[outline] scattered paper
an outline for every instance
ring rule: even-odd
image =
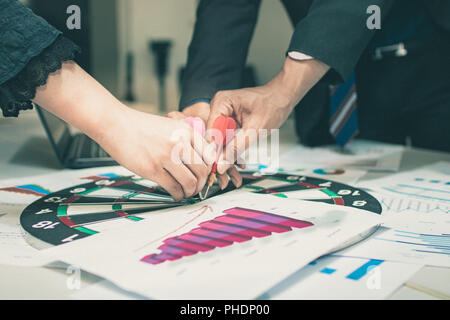
[[[288,169],[292,169],[306,167],[311,167],[334,168],[379,171],[398,171],[401,161],[404,147],[402,146],[362,140],[354,140],[346,146],[344,151],[340,150],[337,146],[328,146],[312,148],[299,145],[281,156],[280,161],[280,167]]]
[[[70,297],[71,299],[78,300],[127,300],[146,299],[146,298],[128,291],[123,290],[112,283],[106,280],[102,280],[98,282],[75,291]]]
[[[435,164],[418,168],[418,169],[388,176],[383,178],[365,181],[359,184],[359,186],[367,188],[373,191],[383,193],[391,196],[404,197],[426,201],[440,202],[450,206],[450,162],[440,162]]]
[[[274,287],[261,297],[265,299],[322,299],[333,300],[350,299],[354,300],[363,299],[384,299],[388,297],[398,288],[423,267],[420,265],[408,264],[370,259],[330,255],[321,258],[309,264]]]
[[[395,261],[423,265],[428,265],[446,267],[450,267],[450,225],[448,222],[444,224],[440,224],[435,222],[425,228],[425,223],[418,222],[419,226],[406,223],[405,222],[403,228],[394,228],[390,229],[385,227],[380,228],[372,237],[339,252],[340,255]]]
[[[210,199],[202,203],[152,214],[138,224],[124,228],[117,229],[46,250],[47,254],[56,260],[79,266],[83,269],[113,282],[123,289],[156,299],[248,299],[256,297],[306,264],[331,251],[341,244],[373,228],[381,223],[379,215],[351,208],[294,200],[275,201],[265,196],[244,194],[237,192]]]
[[[109,177],[117,175],[133,175],[131,172],[120,166],[115,166],[111,167],[107,167],[78,170],[65,170],[55,173],[16,179],[0,180],[0,203],[7,204],[28,204],[39,198],[47,195],[53,192],[101,178]]]
[[[41,253],[41,251],[31,246],[25,239],[26,234],[21,227],[19,219],[22,211],[24,207],[15,205],[0,205],[0,212],[2,215],[0,218],[0,264],[4,265],[27,266],[42,266],[52,261],[49,258]]]

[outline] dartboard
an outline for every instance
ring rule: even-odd
[[[61,244],[86,237],[106,230],[119,224],[134,223],[144,219],[143,214],[148,214],[158,210],[190,204],[201,200],[197,197],[176,203],[169,194],[152,182],[139,177],[125,176],[125,177],[105,178],[52,193],[36,201],[27,207],[23,212],[20,219],[22,227],[32,236],[47,243],[55,245]],[[219,192],[220,188],[215,187],[210,190],[211,196]]]
[[[31,236],[52,245],[57,245],[80,239],[125,224],[136,223],[159,210],[191,204],[201,201],[198,197],[177,202],[172,199],[169,194],[152,182],[135,176],[117,177],[111,178],[107,177],[52,193],[41,198],[28,206],[23,212],[20,219],[22,227]],[[325,180],[296,175],[278,174],[267,176],[252,172],[243,172],[244,184],[247,191],[287,198],[324,202],[336,205],[341,205],[354,207],[380,213],[381,207],[377,200],[362,190],[343,184]],[[210,197],[232,190],[231,186],[221,191],[218,186],[214,184],[209,193]]]
[[[353,207],[381,214],[382,208],[378,200],[363,190],[344,184],[328,180],[298,175],[292,175],[279,173],[267,176],[257,175],[246,175],[246,184],[245,188],[256,193],[263,194],[269,194],[277,197],[322,202],[337,205]]]

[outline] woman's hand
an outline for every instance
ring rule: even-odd
[[[109,154],[119,163],[140,176],[156,182],[172,195],[177,202],[183,198],[189,198],[200,192],[205,184],[211,168],[208,164],[214,162],[214,153],[210,151],[208,160],[207,155],[207,142],[187,124],[181,120],[176,120],[135,111],[124,107],[116,114],[111,115],[111,127],[105,129],[103,134],[96,139],[104,150]]]
[[[39,87],[33,101],[67,122],[78,128],[100,144],[104,150],[108,153],[120,164],[142,177],[156,182],[164,188],[178,201],[185,197],[190,197],[198,193],[203,187],[211,168],[207,165],[214,161],[215,155],[211,148],[208,149],[205,140],[183,121],[156,116],[132,110],[124,105],[74,62],[65,62],[59,70],[48,77],[46,85]]]
[[[210,112],[210,104],[205,102],[198,102],[186,108],[181,112],[177,111],[173,111],[167,114],[168,118],[181,120],[189,117],[197,117],[201,119],[206,123],[208,119]],[[221,174],[217,174],[217,179],[219,186],[223,189],[228,185],[230,178],[232,182],[236,187],[240,187],[242,184],[242,177],[239,172],[235,166],[231,166],[226,172]],[[246,168],[243,160],[237,165],[242,169]]]

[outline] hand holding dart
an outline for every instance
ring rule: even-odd
[[[212,138],[215,143],[217,147],[216,154],[216,159],[212,167],[212,170],[208,180],[206,190],[204,194],[200,193],[199,195],[201,200],[206,199],[210,188],[213,184],[217,173],[217,165],[219,158],[222,153],[224,146],[230,141],[236,130],[237,126],[235,120],[232,118],[221,115],[214,121],[212,129]]]

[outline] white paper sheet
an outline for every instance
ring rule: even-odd
[[[397,196],[384,193],[379,193],[370,191],[368,192],[379,201],[382,207],[382,211],[383,215],[388,215],[393,217],[404,216],[422,215],[435,216],[448,216],[450,212],[450,203],[422,200],[417,198],[401,196]]]
[[[401,161],[404,148],[403,146],[382,143],[363,140],[352,140],[346,147],[345,152],[341,152],[337,146],[328,146],[311,148],[298,145],[288,152],[282,155],[280,159],[280,167],[288,169],[292,169],[312,166],[316,167],[349,169],[379,171],[398,171]]]
[[[259,195],[242,194],[238,192],[213,198],[199,204],[152,214],[139,223],[127,228],[116,229],[81,240],[46,250],[47,254],[58,260],[79,266],[83,269],[113,282],[124,289],[152,298],[163,299],[241,299],[254,298],[303,266],[359,234],[372,228],[381,222],[380,216],[372,213],[351,208],[330,206],[326,204],[284,199],[280,201]],[[276,215],[276,219],[287,219],[296,223],[300,220],[305,227],[291,227],[291,231],[280,233],[272,231],[270,235],[256,237],[224,247],[216,247],[207,252],[201,252],[172,261],[166,261],[161,254],[160,245],[169,243],[171,237],[190,236],[202,221],[201,229],[210,228],[210,223],[236,212],[248,212],[248,209],[259,210],[265,218],[267,213]],[[163,262],[159,264],[151,264],[154,255]],[[147,262],[139,261],[146,257]]]
[[[106,280],[102,280],[98,282],[75,291],[70,297],[71,299],[78,300],[125,300],[146,299],[146,298],[121,289],[112,283]]]
[[[450,226],[449,222],[442,223],[439,219],[434,218],[423,221],[419,220],[414,223],[412,219],[393,222],[390,224],[400,225],[402,221],[404,226],[390,229],[385,227],[380,228],[373,236],[366,240],[349,248],[339,252],[340,255],[395,261],[423,265],[428,265],[446,267],[450,267]],[[389,219],[386,223],[389,225]]]
[[[408,264],[378,260],[330,255],[321,258],[309,264],[292,275],[267,292],[260,298],[283,299],[324,299],[333,300],[350,299],[354,300],[359,299],[384,299],[388,297],[398,288],[423,267],[420,265]]]
[[[41,251],[34,248],[25,240],[25,234],[20,225],[20,214],[24,207],[19,205],[0,205],[0,264],[6,265],[25,266],[41,266],[51,262],[49,258],[41,253]]]
[[[108,167],[78,170],[65,170],[55,173],[24,178],[3,180],[0,181],[0,203],[7,204],[28,204],[47,194],[76,185],[90,182],[93,179],[111,174],[122,175],[133,175],[131,172],[120,166],[114,166]]]
[[[392,197],[406,197],[426,201],[439,202],[446,205],[450,205],[450,162],[438,162],[438,163],[413,170],[377,179],[361,182],[358,186],[364,187],[374,191],[386,194]]]

